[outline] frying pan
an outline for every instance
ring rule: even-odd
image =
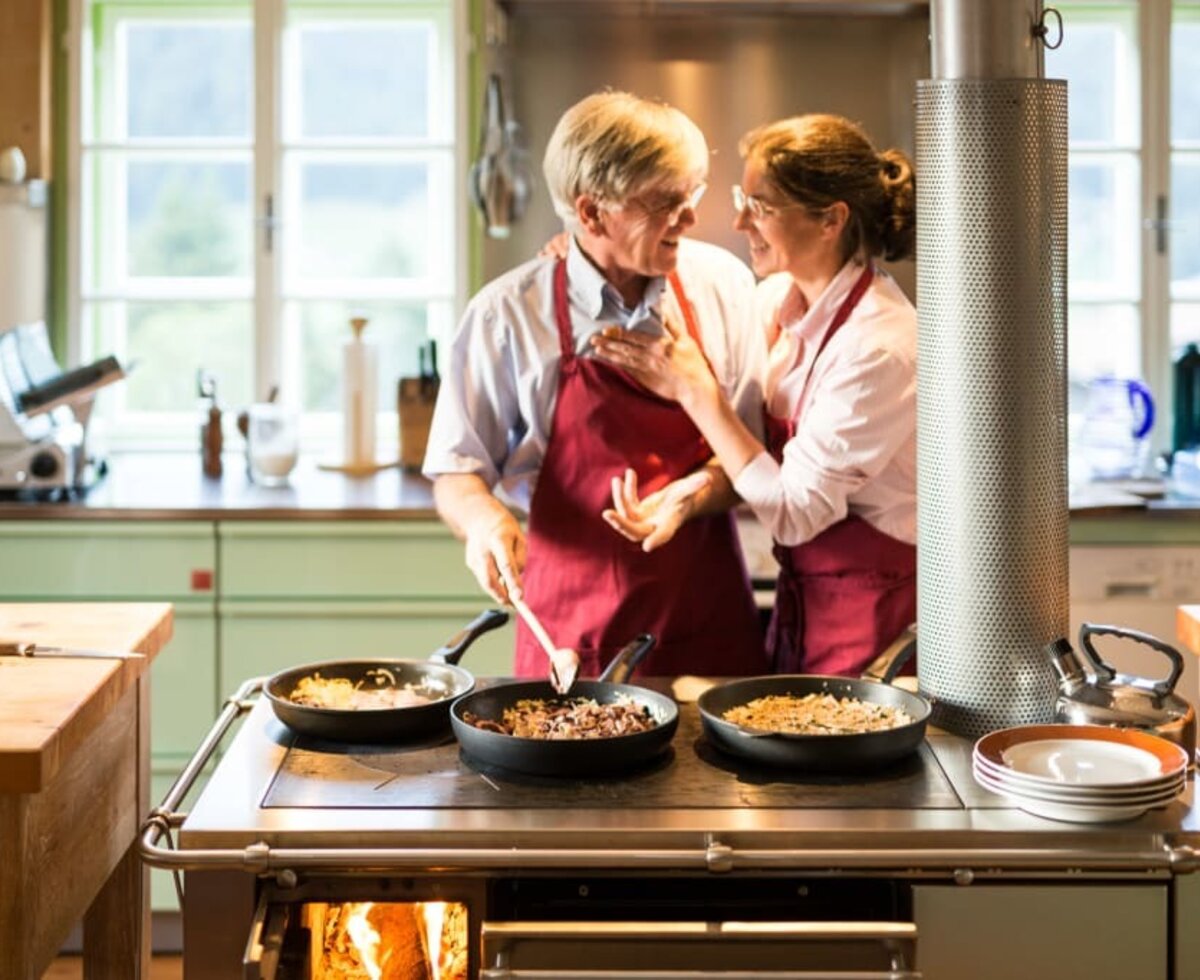
[[[265,684],[264,691],[280,721],[298,733],[340,742],[373,743],[403,740],[435,732],[446,727],[450,706],[454,698],[472,691],[475,684],[473,675],[456,664],[471,643],[481,635],[506,623],[509,615],[501,610],[486,610],[424,661],[403,659],[332,660],[293,667],[275,674]],[[377,688],[374,672],[382,668],[394,675],[396,687],[411,685],[414,692],[435,699],[426,704],[381,709],[334,709],[298,704],[289,698],[301,679],[319,671],[323,678],[334,679],[342,678]]]
[[[741,679],[708,689],[697,700],[703,728],[708,739],[724,752],[766,765],[817,772],[847,772],[882,767],[916,751],[923,739],[932,708],[929,700],[886,683],[915,650],[915,638],[903,637],[871,665],[870,672],[884,662],[883,681],[826,675],[774,675]],[[882,731],[847,734],[808,735],[763,732],[724,720],[725,711],[760,697],[786,695],[801,697],[812,693],[834,695],[902,709],[914,720],[910,724]]]
[[[497,685],[459,698],[451,707],[450,718],[453,731],[464,751],[478,761],[533,775],[586,777],[632,768],[652,758],[667,748],[678,725],[678,707],[671,697],[623,682],[656,643],[652,635],[643,633],[620,652],[599,679],[575,681],[568,699],[587,698],[606,705],[627,697],[647,707],[658,724],[647,731],[598,739],[556,740],[525,738],[477,728],[463,718],[468,713],[488,720],[501,721],[504,710],[525,699],[538,699],[550,702],[562,700],[548,681],[522,682]]]

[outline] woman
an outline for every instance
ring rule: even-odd
[[[916,315],[900,288],[874,262],[911,256],[915,237],[915,183],[908,157],[894,149],[879,154],[861,128],[839,116],[806,114],[750,131],[738,147],[745,162],[742,184],[733,188],[736,227],[747,234],[754,272],[767,278],[759,285],[760,314],[771,345],[767,373],[767,445],[742,424],[705,372],[703,354],[673,325],[667,338],[601,337],[592,341],[600,353],[663,396],[678,400],[705,437],[739,493],[773,534],[781,568],[767,650],[777,672],[857,674],[915,619],[916,556],[915,543]],[[630,483],[615,485],[609,522],[627,537],[643,538],[644,505]]]
[[[469,304],[454,341],[438,398],[425,463],[440,514],[466,542],[466,561],[482,588],[499,601],[522,597],[558,646],[578,651],[581,674],[596,676],[635,634],[651,631],[659,642],[640,669],[644,675],[753,674],[767,669],[756,611],[730,514],[716,511],[733,496],[706,443],[678,404],[659,398],[593,354],[589,337],[617,326],[631,336],[662,337],[664,320],[677,317],[699,352],[702,348],[716,389],[755,427],[761,426],[761,377],[766,348],[751,324],[755,290],[751,272],[728,251],[687,239],[707,174],[708,148],[696,125],[679,110],[626,93],[608,92],[589,96],[565,111],[550,139],[543,164],[547,188],[571,238],[565,257],[538,257],[488,284]],[[651,555],[613,534],[599,517],[610,495],[610,480],[632,466],[673,541]],[[547,658],[524,622],[518,624],[515,674],[545,677]],[[709,512],[682,525],[676,498]],[[497,493],[529,509],[528,533]]]

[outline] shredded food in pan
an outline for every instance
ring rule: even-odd
[[[523,699],[504,710],[500,721],[484,718],[465,711],[462,719],[476,728],[524,738],[564,740],[601,739],[644,732],[657,727],[657,722],[646,705],[622,695],[617,701],[602,704],[593,699],[580,698],[563,700]]]
[[[372,710],[411,707],[432,703],[435,699],[421,692],[411,684],[397,686],[394,674],[385,667],[366,672],[377,687],[363,687],[364,681],[352,682],[345,678],[323,678],[318,671],[301,679],[287,698],[294,703],[317,708],[345,710]]]
[[[723,719],[737,725],[762,731],[790,734],[857,734],[896,728],[913,723],[914,719],[902,709],[849,697],[839,698],[831,694],[812,693],[801,697],[790,695],[775,695],[762,697],[729,709],[722,714]]]

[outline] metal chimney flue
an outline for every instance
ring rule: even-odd
[[[1068,506],[1066,457],[1067,83],[1043,78],[1042,4],[1007,0],[933,0],[931,8],[933,78],[918,82],[916,103],[918,378],[918,674],[921,691],[934,701],[934,724],[973,739],[998,728],[1051,721],[1056,687],[1043,647],[1068,630]]]

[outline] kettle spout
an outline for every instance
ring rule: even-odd
[[[1083,666],[1074,650],[1067,639],[1059,638],[1046,645],[1044,650],[1059,681],[1061,687],[1080,682],[1086,678],[1086,673]]]

